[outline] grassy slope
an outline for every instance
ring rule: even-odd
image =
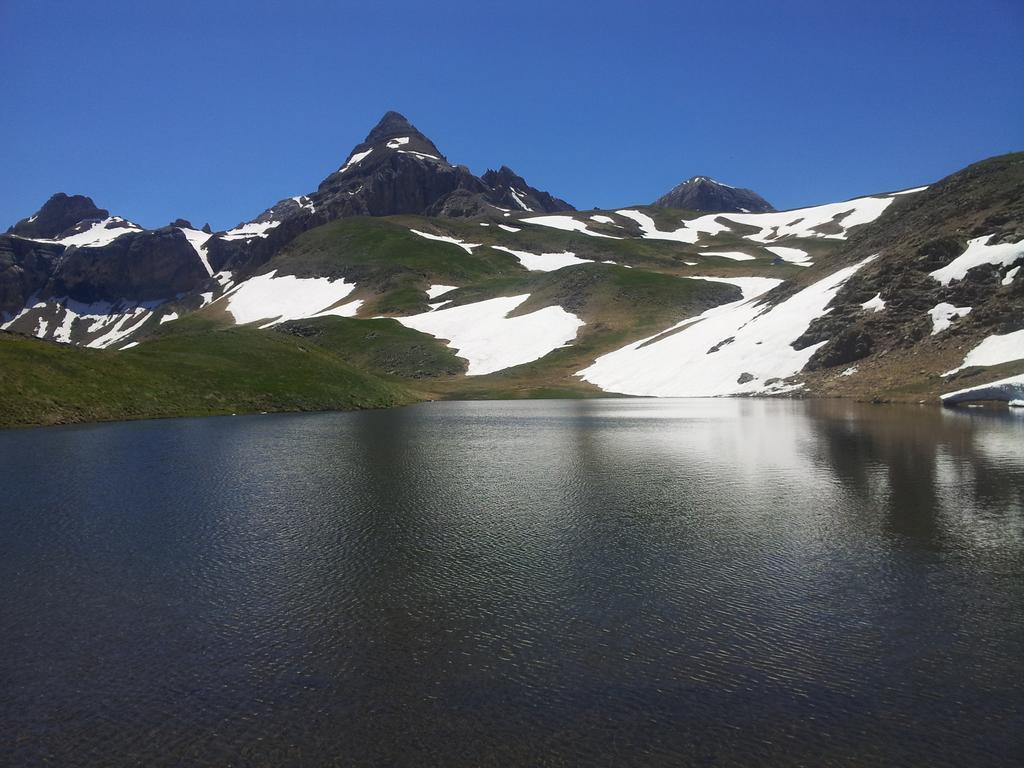
[[[207,330],[158,338],[122,353],[85,349],[0,333],[0,426],[266,411],[351,409],[393,406],[413,402],[419,396],[408,388],[353,367],[332,354],[297,337],[248,329]]]
[[[382,219],[357,218],[338,221],[302,235],[265,267],[282,274],[335,276],[358,282],[357,296],[366,300],[360,319],[323,318],[285,323],[268,332],[297,335],[363,369],[390,380],[404,382],[432,397],[598,396],[603,393],[573,376],[599,355],[658,332],[715,305],[740,298],[736,287],[706,281],[682,280],[674,259],[677,244],[637,241],[610,241],[539,227],[510,233],[472,221],[439,221],[407,216]],[[556,304],[586,321],[573,346],[555,351],[533,363],[482,377],[464,377],[465,363],[441,342],[385,319],[369,319],[379,314],[409,314],[428,310],[425,288],[438,282],[462,287],[445,295],[455,306],[501,296],[530,294],[531,298],[515,311],[520,315]],[[487,242],[535,252],[570,250],[622,263],[645,260],[659,269],[629,268],[607,264],[581,265],[552,272],[528,272],[515,257],[485,246]],[[455,245],[425,239],[408,230],[436,232],[481,245],[470,254]],[[751,267],[722,259],[707,259],[725,268],[694,271],[749,274]],[[156,335],[179,334],[198,318],[194,316],[156,329]],[[198,316],[223,324],[229,322],[216,303]],[[598,250],[584,251],[594,240]]]

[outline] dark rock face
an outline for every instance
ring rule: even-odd
[[[729,212],[733,213],[746,212],[754,213],[771,212],[775,210],[766,200],[752,190],[725,185],[704,176],[695,176],[674,187],[671,191],[656,200],[652,205],[658,207],[677,208],[708,212]]]
[[[17,312],[28,303],[33,296],[43,290],[59,259],[64,250],[62,245],[40,243],[8,235],[0,235],[0,315]]]
[[[103,247],[68,248],[47,288],[48,295],[59,297],[66,296],[85,303],[126,300],[143,302],[164,299],[192,290],[207,279],[207,274],[191,245],[179,229],[168,227],[161,229],[125,234]]]
[[[53,195],[33,216],[23,219],[8,229],[8,233],[23,237],[52,239],[83,221],[91,221],[105,219],[110,215],[107,210],[98,208],[89,197],[78,195],[69,196],[63,192]]]

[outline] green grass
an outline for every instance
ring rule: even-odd
[[[387,407],[413,402],[421,397],[408,388],[354,367],[328,351],[297,337],[244,328],[169,335],[120,353],[60,345],[4,333],[0,337],[0,427],[74,422],[269,411],[312,411]]]
[[[427,334],[408,328],[391,319],[358,319],[330,317],[287,322],[275,327],[274,332],[302,339],[360,369],[370,371],[382,377],[414,381],[456,376],[464,372],[467,364],[440,341]],[[423,386],[429,386],[429,381],[422,381]]]

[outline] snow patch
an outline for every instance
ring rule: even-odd
[[[60,343],[76,343],[72,336],[82,339],[99,334],[84,346],[102,348],[119,342],[139,328],[152,314],[152,309],[164,302],[156,301],[137,304],[102,302],[87,304],[68,298],[53,299],[49,301],[39,301],[33,298],[20,312],[1,324],[0,328],[7,329],[19,322],[27,323],[36,315],[36,323],[31,332],[39,338],[47,338]]]
[[[152,313],[145,307],[136,307],[130,311],[117,316],[117,320],[112,325],[108,324],[109,330],[101,336],[89,342],[86,346],[92,348],[105,348],[123,340],[137,330],[151,317]],[[89,327],[90,332],[97,330],[98,322]]]
[[[965,316],[971,312],[972,307],[956,307],[948,303],[942,302],[929,310],[933,326],[931,335],[937,335],[951,326],[953,320]]]
[[[434,298],[457,288],[457,286],[439,284],[435,284],[428,287],[426,291],[428,298]]]
[[[943,285],[948,285],[951,281],[964,279],[969,271],[976,267],[988,264],[1000,266],[1008,266],[1024,255],[1024,241],[1016,243],[1004,243],[993,245],[986,244],[994,236],[990,235],[969,240],[967,250],[946,266],[929,274]]]
[[[339,305],[357,286],[342,279],[334,280],[327,278],[300,278],[292,276],[277,277],[275,271],[251,278],[240,284],[233,292],[226,296],[226,307],[233,317],[236,324],[247,324],[259,321],[265,321],[259,328],[266,328],[285,321],[333,315],[344,317],[354,316],[363,302],[357,300]]]
[[[872,311],[877,313],[883,311],[886,305],[885,301],[881,298],[880,294],[876,294],[873,298],[865,302],[860,305],[863,309]]]
[[[315,213],[316,209],[315,206],[309,197],[304,195],[290,197],[301,209],[307,210],[311,213]]]
[[[205,245],[212,235],[201,230],[179,227],[178,229],[181,231],[195,251],[204,268],[209,276],[213,276],[213,270],[209,263]]]
[[[179,318],[178,312],[171,312],[162,316],[159,321],[159,324],[163,325],[162,324],[173,321]]]
[[[1014,279],[1019,272],[1021,268],[1020,266],[1016,266],[1008,271],[1002,280],[1000,285],[1007,286],[1011,285]]]
[[[447,236],[443,236],[412,229],[409,230],[420,237],[436,241],[445,242],[457,245],[466,251],[467,253],[472,254],[472,249],[482,244],[471,244],[453,237]]]
[[[529,252],[515,250],[502,246],[490,246],[494,249],[514,255],[526,269],[533,271],[553,271],[577,264],[592,264],[596,262],[577,257],[571,252],[533,254]]]
[[[503,224],[496,225],[501,229],[505,231],[511,232],[513,233],[521,231],[522,229]]]
[[[439,157],[429,154],[421,152],[410,150],[398,150],[398,153],[403,154],[408,154],[416,156],[421,158],[428,159],[436,160],[440,161]]]
[[[812,266],[809,254],[805,251],[799,248],[778,246],[766,246],[765,249],[777,256],[784,261],[806,267]]]
[[[269,231],[278,226],[282,222],[273,221],[253,222],[247,223],[218,235],[220,239],[231,241],[240,239],[249,240],[253,239],[257,237],[262,238],[268,237]]]
[[[705,251],[700,254],[706,256],[716,256],[738,261],[747,261],[756,259],[753,255],[738,251],[718,252]]]
[[[448,346],[468,361],[467,375],[483,375],[538,359],[575,338],[578,330],[584,323],[574,315],[557,306],[547,307],[525,315],[509,318],[508,314],[528,299],[529,294],[496,298],[407,317],[394,318],[406,326],[448,341]]]
[[[397,149],[409,143],[410,139],[409,137],[400,137],[388,141],[386,147],[393,149]]]
[[[744,293],[743,299],[713,308],[696,317],[685,320],[664,332],[598,358],[595,363],[577,375],[607,391],[638,395],[699,397],[758,392],[777,392],[787,388],[781,381],[799,372],[823,342],[796,351],[791,345],[814,319],[828,312],[827,306],[850,276],[875,257],[838,271],[771,307]],[[767,284],[749,284],[752,293],[763,290]]]
[[[144,231],[141,227],[120,217],[115,216],[94,222],[83,231],[59,239],[39,238],[20,238],[37,242],[58,244],[68,247],[99,247],[107,245],[126,233]]]
[[[524,210],[529,212],[533,212],[533,209],[526,205],[521,196],[525,194],[509,186],[509,189],[511,195],[518,206]]]
[[[521,219],[522,222],[553,228],[565,231],[571,231],[580,232],[587,235],[595,237],[601,237],[611,239],[622,239],[622,238],[592,231],[588,229],[586,224],[575,219],[569,216],[559,215],[534,217]]]
[[[967,368],[975,366],[987,367],[1017,360],[1024,359],[1024,328],[1004,335],[992,335],[986,338],[967,354],[961,366],[942,375],[948,376]]]
[[[346,164],[339,169],[338,173],[344,173],[352,167],[358,164],[372,153],[373,149],[372,148],[362,152],[354,153],[349,159]]]
[[[645,239],[654,239],[688,243],[691,244],[696,243],[701,234],[699,230],[691,229],[685,227],[674,231],[659,231],[652,217],[635,210],[616,210],[617,214],[634,221],[640,226],[641,236]]]
[[[684,242],[695,243],[703,235],[713,236],[721,232],[732,231],[730,224],[746,225],[758,228],[759,232],[742,237],[755,242],[767,243],[786,237],[845,239],[849,229],[875,220],[891,205],[895,198],[888,196],[858,198],[854,200],[780,212],[758,213],[712,213],[689,220],[682,220],[682,229],[660,234],[661,239],[672,239]],[[838,233],[825,234],[816,230],[824,225],[837,224],[840,229]],[[638,216],[650,221],[649,217],[632,210],[628,216],[645,226]],[[907,190],[906,194],[920,190]],[[626,216],[624,211],[617,212]]]

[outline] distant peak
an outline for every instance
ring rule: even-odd
[[[652,204],[657,207],[666,207],[711,212],[756,213],[774,211],[772,205],[754,191],[725,184],[705,175],[695,175],[679,184]]]

